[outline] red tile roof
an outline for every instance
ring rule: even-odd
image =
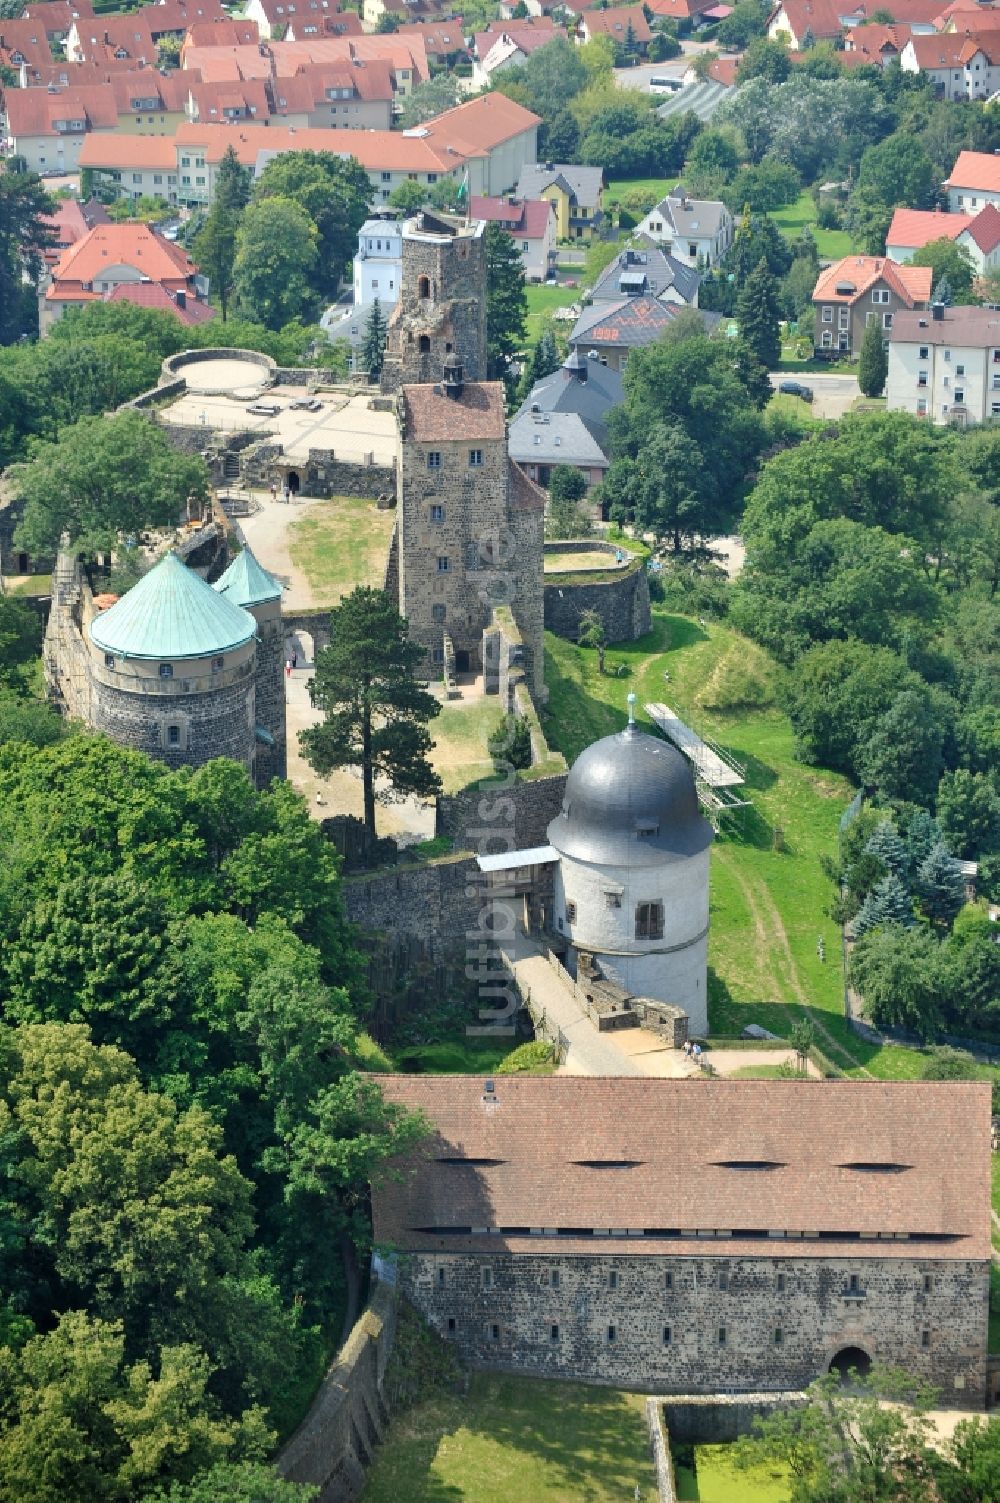
[[[394,95],[392,67],[387,60],[377,59],[363,62],[319,62],[300,65],[295,75],[308,89],[310,109],[326,102],[325,90],[332,88],[351,88],[360,100],[367,101],[391,101]],[[275,79],[273,92],[277,94],[288,83],[288,79]]]
[[[896,208],[886,239],[886,246],[919,249],[925,245],[939,239],[956,239],[972,222],[973,216],[968,214],[949,214],[940,210],[924,211]]]
[[[469,214],[472,219],[483,219],[501,223],[513,234],[526,239],[543,239],[554,213],[554,206],[549,200],[513,200],[509,198],[493,198],[471,195],[469,203]]]
[[[604,10],[588,10],[583,18],[583,26],[590,36],[605,35],[618,42],[624,42],[630,23],[634,34],[634,40],[642,45],[650,41],[652,35],[641,4]]]
[[[40,223],[52,230],[54,235],[53,244],[44,250],[43,255],[46,262],[49,266],[55,265],[66,248],[72,245],[89,233],[90,229],[80,203],[74,199],[57,200],[55,212],[51,215],[42,216]]]
[[[103,296],[105,302],[127,302],[137,306],[168,311],[186,326],[200,325],[215,317],[215,308],[191,296],[187,296],[183,308],[161,283],[153,282],[137,283],[122,283]]]
[[[226,109],[239,111],[237,118],[241,119],[248,115],[265,123],[270,118],[272,110],[265,80],[257,79],[193,84],[190,88],[190,97],[194,103],[196,116],[199,123],[218,123],[227,121]]]
[[[842,17],[852,12],[849,0],[845,8],[844,0],[780,0],[780,4],[769,18],[772,22],[781,10],[795,38],[800,44],[808,31],[815,40],[833,39],[841,35],[843,30]]]
[[[965,150],[960,152],[949,178],[944,186],[962,189],[969,189],[995,193],[1000,193],[1000,155]]]
[[[919,35],[911,37],[911,46],[914,57],[921,70],[957,69],[962,67],[980,51],[991,63],[1000,60],[1000,30],[982,30],[970,35],[960,32],[929,35]]]
[[[125,169],[177,172],[175,137],[150,135],[132,135],[116,132],[89,134],[82,145],[78,161],[81,168],[90,167],[108,170]]]
[[[523,26],[518,23],[511,23],[507,26],[476,33],[473,40],[473,49],[479,60],[484,60],[497,45],[509,44],[516,47],[527,56],[551,42],[557,36],[565,36],[565,31],[543,30]]]
[[[418,442],[437,442],[504,439],[506,433],[505,394],[502,382],[469,382],[464,385],[460,399],[455,400],[445,395],[437,385],[405,385],[402,390],[406,436]]]
[[[422,128],[439,152],[446,154],[449,147],[466,156],[482,154],[541,124],[541,118],[498,91],[484,94],[458,105],[429,121]]]
[[[885,53],[899,54],[911,36],[911,27],[894,24],[869,23],[853,27],[846,34],[845,41],[846,51],[862,53],[869,61],[881,64]]]
[[[367,63],[386,62],[396,74],[405,71],[412,75],[411,82],[419,83],[429,78],[429,67],[420,27],[403,36],[398,34],[311,38],[304,41],[282,41],[253,46],[192,46],[184,51],[184,68],[201,68],[203,79],[215,79],[276,75],[291,76],[302,67],[317,63],[342,63],[356,61]]]
[[[230,18],[224,18],[213,21],[199,21],[189,27],[186,34],[184,44],[185,49],[195,46],[229,46],[248,45],[257,46],[260,40],[258,27],[254,22],[246,20],[234,20]]]
[[[899,264],[887,258],[859,256],[850,256],[820,271],[812,296],[814,302],[853,304],[877,282],[882,280],[909,308],[927,302],[932,294],[933,269]],[[851,291],[838,292],[838,287],[851,288]]]
[[[23,7],[22,16],[41,25],[49,37],[67,34],[76,16],[93,15],[93,7],[90,0],[73,0],[72,4],[67,0],[34,0]]]
[[[135,268],[149,281],[183,284],[196,274],[197,268],[181,246],[167,240],[144,223],[110,223],[97,226],[65,251],[53,271],[53,283],[94,283],[109,267],[127,265]]]
[[[990,1091],[988,1083],[855,1082],[771,1082],[573,1077],[496,1077],[494,1095],[484,1095],[484,1076],[389,1076],[374,1077],[387,1100],[424,1113],[432,1131],[405,1163],[412,1173],[383,1180],[373,1191],[374,1239],[406,1249],[691,1255],[990,1260]],[[613,1230],[645,1233],[618,1241]],[[471,1228],[509,1228],[484,1236]]]
[[[32,70],[50,65],[52,61],[50,46],[43,26],[35,20],[0,20],[0,61],[17,69],[23,61]]]
[[[647,0],[648,7],[657,18],[687,19],[700,14],[711,7],[713,0]]]
[[[988,255],[1000,245],[1000,208],[993,204],[988,204],[974,218],[968,228],[969,235],[984,254]]]
[[[86,130],[114,130],[117,125],[118,113],[111,85],[99,84],[50,92],[39,87],[20,90],[11,89],[6,92],[5,103],[9,133],[12,138],[24,137],[57,136],[56,122],[82,120]]]

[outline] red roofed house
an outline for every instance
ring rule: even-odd
[[[679,22],[693,20],[712,7],[713,0],[647,0],[647,7],[652,13],[655,20],[673,19]]]
[[[47,0],[33,0],[24,6],[21,16],[42,26],[48,39],[61,41],[67,36],[75,19],[81,16],[93,16],[92,0]]]
[[[1000,156],[991,154],[965,150],[960,152],[950,176],[943,185],[948,190],[949,208],[952,212],[974,212],[989,203],[1000,207]]]
[[[867,23],[856,26],[847,31],[844,42],[845,53],[863,57],[866,64],[884,67],[891,62],[896,61],[911,35],[909,27],[896,24]]]
[[[250,0],[244,8],[244,19],[256,22],[263,40],[307,40],[312,37],[361,35],[362,27],[359,16],[354,12],[341,13],[338,0]]]
[[[169,312],[184,326],[193,326],[203,324],[216,316],[216,310],[206,302],[190,295],[187,290],[170,291],[163,283],[151,282],[122,282],[104,296],[104,302],[127,302],[140,307]]]
[[[469,215],[474,220],[486,220],[496,222],[511,235],[521,255],[526,281],[542,282],[555,265],[557,256],[556,243],[556,217],[553,204],[546,199],[524,200],[512,196],[493,198],[472,196],[469,205]]]
[[[22,70],[22,83],[33,76],[37,70],[47,68],[52,62],[52,54],[44,27],[38,20],[5,20],[0,20],[0,63],[15,70]]]
[[[955,32],[911,37],[900,54],[900,66],[903,71],[925,74],[940,96],[948,100],[987,99],[1000,87],[1000,28],[966,34]]]
[[[608,36],[625,57],[645,56],[652,35],[641,4],[607,9],[589,9],[581,16],[579,34],[584,43],[599,36]]]
[[[89,18],[78,18],[74,23],[65,43],[68,61],[83,61],[102,62],[110,58],[124,59],[128,58],[151,67],[157,64],[158,54],[155,40],[144,11],[138,11],[128,16],[112,15]]]
[[[528,56],[551,42],[557,35],[566,36],[562,29],[557,33],[553,28],[543,29],[523,23],[512,23],[507,27],[475,34],[474,39],[475,58],[472,77],[474,85],[486,87],[495,74],[506,68],[523,64]]]
[[[773,40],[786,40],[794,51],[801,49],[810,41],[838,40],[847,28],[857,23],[863,14],[863,6],[850,0],[779,0],[768,21],[767,36]]]
[[[639,1381],[651,1391],[710,1394],[801,1389],[827,1372],[884,1362],[942,1389],[952,1404],[979,1411],[986,1403],[990,1248],[990,1093],[987,1083],[700,1081],[559,1075],[549,1077],[388,1075],[373,1077],[388,1102],[422,1114],[428,1136],[373,1187],[374,1242],[391,1251],[375,1262],[470,1366],[624,1387]],[[611,785],[632,743],[622,735],[601,768]],[[592,819],[597,850],[611,825]]]
[[[5,94],[5,108],[12,153],[23,157],[29,171],[38,173],[73,172],[77,170],[81,148],[88,135],[93,132],[115,132],[118,125],[118,112],[110,85],[95,85],[50,92],[42,88],[8,89]]]
[[[395,94],[389,62],[354,62],[304,64],[294,75],[200,82],[197,75],[182,74],[194,78],[188,91],[188,119],[204,123],[236,124],[246,120],[265,125],[271,121],[294,128],[390,129]]]
[[[457,5],[448,0],[364,0],[362,16],[365,27],[374,32],[382,18],[389,15],[403,22],[412,22],[437,25],[443,22],[455,20],[459,12]]]
[[[964,248],[968,252],[980,276],[1000,268],[1000,209],[994,204],[988,204],[974,214],[896,209],[886,240],[886,254],[896,262],[910,261],[919,249],[935,241],[947,238]]]
[[[816,355],[859,355],[865,328],[869,322],[879,319],[887,344],[895,313],[902,309],[927,308],[931,297],[933,273],[931,269],[898,264],[886,257],[850,256],[821,271],[811,297],[817,314],[814,341]]]
[[[44,335],[67,307],[80,306],[100,300],[121,284],[158,284],[176,300],[180,295],[182,308],[196,299],[196,265],[177,244],[169,241],[144,224],[122,223],[97,226],[65,251],[51,272],[51,280],[40,295],[40,332]]]
[[[43,251],[43,258],[48,266],[54,266],[60,259],[64,251],[88,234],[91,227],[88,223],[80,203],[74,199],[63,199],[56,202],[55,212],[51,215],[42,216],[40,223],[53,232],[53,243]]]
[[[436,23],[417,23],[400,25],[394,34],[398,36],[406,36],[419,32],[428,58],[440,66],[449,67],[460,61],[466,61],[468,57],[462,17],[458,16],[453,21]]]
[[[188,28],[181,48],[180,65],[184,68],[185,51],[196,46],[258,46],[261,39],[256,22],[228,19],[196,22]]]

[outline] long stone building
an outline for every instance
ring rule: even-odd
[[[645,1078],[379,1076],[386,1100],[423,1113],[431,1131],[396,1176],[374,1187],[374,1241],[399,1255],[389,1261],[399,1287],[471,1364],[670,1393],[799,1388],[827,1371],[887,1362],[934,1384],[947,1407],[982,1408],[985,1402],[990,1251],[990,1089],[984,1083],[680,1081]]]
[[[261,787],[286,773],[285,702],[282,680],[283,632],[279,584],[245,548],[213,587],[170,552],[121,598],[93,594],[79,561],[61,555],[54,575],[52,604],[42,658],[50,695],[63,711],[126,747],[145,752],[171,766],[196,766],[220,756],[242,763]]]

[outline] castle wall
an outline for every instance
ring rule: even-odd
[[[546,844],[548,826],[560,811],[566,782],[566,773],[547,777],[469,789],[450,796],[440,795],[437,802],[435,836],[451,838],[455,850],[467,850],[485,854],[532,848]]]
[[[756,1258],[686,1257],[608,1251],[590,1256],[510,1255],[502,1247],[497,1253],[407,1253],[399,1262],[400,1287],[439,1332],[455,1342],[463,1359],[472,1364],[555,1378],[605,1383],[631,1389],[702,1394],[724,1389],[800,1389],[827,1370],[837,1351],[858,1345],[876,1362],[899,1366],[939,1388],[948,1407],[982,1408],[985,1396],[988,1265],[982,1262],[910,1259],[873,1255],[855,1258],[768,1256]],[[851,1274],[859,1277],[860,1293],[848,1293]]]
[[[394,392],[403,384],[424,384],[438,380],[446,354],[457,353],[462,362],[467,381],[486,380],[486,274],[484,225],[467,226],[424,214],[406,223],[403,235],[400,297],[391,315],[381,381],[382,392]],[[419,230],[419,224],[440,225],[442,233]]]
[[[280,599],[248,607],[258,624],[255,676],[255,720],[273,739],[273,746],[258,740],[255,758],[255,777],[258,787],[266,787],[273,778],[283,779],[287,776],[286,711],[284,672],[286,630],[283,622]]]
[[[347,919],[368,931],[390,932],[421,943],[429,959],[442,959],[459,946],[465,946],[469,933],[478,934],[482,903],[482,880],[474,857],[464,856],[404,867],[346,876],[342,885]]]
[[[514,588],[512,607],[524,648],[523,666],[527,680],[537,703],[544,703],[546,694],[544,679],[544,595],[543,576],[544,510],[540,507],[536,509],[516,508],[511,513],[511,531],[514,549],[514,565],[511,572]]]
[[[574,642],[578,637],[581,617],[586,610],[597,610],[603,622],[608,643],[636,640],[651,629],[651,614],[648,581],[644,564],[638,560],[634,565],[614,576],[591,580],[581,576],[570,576],[566,579],[550,574],[544,585],[544,628]]]

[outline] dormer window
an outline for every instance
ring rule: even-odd
[[[169,663],[161,663],[159,666],[159,676],[161,680],[165,680],[172,679],[173,675],[173,665]]]

